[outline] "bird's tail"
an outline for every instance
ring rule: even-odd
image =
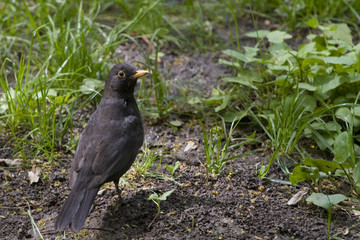
[[[91,189],[87,189],[87,184],[78,184],[74,186],[59,214],[56,220],[55,227],[55,231],[63,231],[66,227],[70,225],[70,230],[76,233],[79,232],[82,228],[84,224],[93,202],[95,198],[100,187],[95,188]]]

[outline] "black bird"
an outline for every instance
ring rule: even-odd
[[[55,227],[55,231],[62,231],[69,225],[72,232],[78,232],[82,229],[90,209],[101,185],[107,182],[113,181],[120,198],[120,192],[118,188],[118,182],[120,178],[130,167],[134,161],[139,149],[143,143],[144,135],[143,127],[139,110],[134,97],[134,89],[138,78],[150,72],[143,70],[137,70],[129,64],[123,63],[114,66],[107,77],[103,94],[101,101],[98,107],[91,117],[81,135],[72,165],[70,181],[71,192],[66,200],[64,205],[56,220]]]

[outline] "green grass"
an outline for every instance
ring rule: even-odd
[[[270,141],[275,153],[271,162],[280,155],[291,155],[294,151],[303,152],[297,143],[304,136],[311,137],[323,148],[333,151],[329,137],[334,142],[341,126],[324,134],[322,123],[330,118],[344,120],[348,110],[357,116],[357,92],[352,87],[358,79],[350,74],[358,73],[359,63],[342,64],[341,60],[347,61],[359,52],[349,44],[349,30],[343,25],[334,25],[339,31],[331,31],[330,26],[318,24],[317,19],[325,21],[351,13],[345,21],[358,20],[357,3],[353,1],[331,1],[321,8],[312,1],[294,1],[291,5],[281,1],[229,1],[225,3],[190,1],[174,10],[174,3],[157,0],[143,2],[113,1],[103,4],[98,1],[84,1],[77,0],[68,4],[60,1],[32,2],[5,1],[1,6],[1,37],[3,44],[0,50],[2,63],[0,81],[3,92],[1,99],[1,118],[12,135],[15,152],[31,157],[43,154],[52,162],[56,151],[65,147],[71,149],[76,140],[72,134],[72,116],[89,101],[98,101],[106,74],[112,64],[122,61],[115,57],[115,50],[126,39],[138,44],[138,37],[148,37],[150,46],[143,52],[145,61],[144,66],[152,71],[151,82],[142,82],[138,96],[141,109],[152,118],[164,118],[174,110],[174,104],[177,100],[169,97],[170,84],[166,82],[159,68],[157,60],[161,47],[167,44],[205,50],[214,45],[216,40],[214,26],[218,24],[235,26],[236,51],[230,49],[223,51],[235,61],[221,59],[220,63],[234,67],[236,76],[223,79],[228,83],[237,83],[249,89],[235,87],[224,89],[214,88],[213,97],[203,102],[207,105],[220,104],[214,109],[217,113],[225,111],[224,118],[229,121],[237,112],[230,109],[240,102],[245,102],[244,107],[253,110],[247,112],[264,130]],[[246,53],[241,53],[238,28],[238,17],[248,13],[240,7],[250,7],[253,21],[259,10],[271,20],[274,16],[280,21],[285,17],[289,17],[288,25],[294,22],[322,30],[327,37],[309,35],[312,44],[305,45],[297,51],[293,50],[283,42],[292,36],[282,31],[259,31],[248,36],[258,38],[258,44],[253,47],[244,47]],[[335,78],[348,77],[350,82],[329,87],[332,80],[325,76],[332,65]],[[250,103],[250,93],[255,90],[262,97],[263,101]],[[311,57],[316,47],[330,57],[321,59],[321,55]],[[347,88],[351,93],[341,99],[335,93]],[[357,122],[344,121],[352,133],[357,126]],[[273,45],[269,50],[263,49],[262,44],[264,37]],[[340,110],[329,103],[330,98],[334,100],[334,104],[347,104]],[[257,71],[249,71],[247,66],[258,64]],[[280,6],[277,12],[270,14],[276,5]],[[188,36],[196,33],[198,37],[190,40]],[[276,91],[276,98],[267,93]],[[29,156],[27,146],[32,146]],[[190,22],[185,29],[184,22]],[[311,20],[312,15],[319,18]],[[336,44],[342,44],[336,50]],[[204,15],[205,11],[213,14]],[[186,99],[183,104],[190,104]]]
[[[245,34],[251,38],[257,39],[257,43],[252,46],[244,47],[242,51],[229,49],[222,51],[228,56],[218,62],[233,68],[234,76],[222,78],[230,91],[223,92],[215,87],[215,93],[208,101],[213,104],[218,100],[214,111],[220,113],[223,117],[229,116],[246,115],[263,130],[269,140],[265,142],[272,151],[269,162],[262,166],[257,174],[261,177],[266,177],[272,164],[277,163],[288,177],[293,186],[304,181],[312,188],[314,198],[309,197],[308,201],[325,208],[329,211],[328,226],[328,233],[330,233],[332,206],[353,198],[360,198],[360,151],[358,132],[360,128],[359,100],[360,62],[359,54],[360,44],[352,41],[354,35],[358,33],[357,27],[349,28],[353,24],[337,23],[328,23],[320,24],[318,18],[309,18],[312,14],[308,13],[306,21],[301,22],[311,29],[307,42],[295,49],[286,44],[286,40],[294,37],[283,30],[259,30]],[[316,148],[331,154],[333,159],[320,159],[310,148]],[[350,189],[345,193],[340,190],[338,184],[339,179],[349,185]],[[334,196],[341,200],[329,204],[328,199]],[[249,93],[245,101],[241,101],[242,94]],[[204,135],[206,149],[209,137]],[[322,188],[327,183],[331,185],[331,189]],[[321,194],[321,200],[314,195]],[[270,46],[264,47],[266,40]],[[298,12],[292,16],[297,17]],[[238,48],[238,43],[233,48]],[[351,5],[345,4],[351,9]],[[315,197],[318,201],[314,202]]]
[[[205,157],[203,161],[207,174],[220,175],[228,162],[239,158],[237,151],[240,147],[253,141],[261,141],[272,153],[267,164],[262,166],[258,173],[260,177],[265,177],[273,163],[279,164],[292,183],[307,182],[313,190],[320,189],[324,180],[332,182],[335,193],[337,178],[349,183],[350,190],[345,196],[359,198],[360,192],[360,116],[359,97],[360,47],[351,41],[359,38],[360,2],[351,0],[331,1],[300,0],[288,1],[275,0],[267,1],[202,1],[198,0],[174,1],[151,0],[147,1],[112,0],[105,3],[101,1],[17,1],[5,0],[0,3],[0,85],[2,90],[0,96],[0,118],[3,127],[1,133],[9,139],[5,147],[13,149],[13,155],[30,160],[41,157],[53,162],[57,153],[74,149],[77,139],[73,132],[73,116],[87,104],[98,104],[106,75],[113,64],[123,62],[116,51],[125,41],[130,41],[140,49],[144,62],[138,64],[153,72],[147,81],[142,80],[137,96],[140,108],[144,115],[156,120],[167,121],[174,114],[185,115],[207,123],[209,118],[216,119],[203,127]],[[157,61],[158,56],[200,53],[222,51],[222,57],[219,62],[232,70],[232,76],[222,77],[222,83],[212,89],[211,97],[205,100],[201,93],[191,95],[186,87],[174,84],[161,69],[163,62]],[[233,139],[233,133],[243,118],[250,119],[249,124],[263,133],[267,140],[256,139],[255,134],[241,139]],[[141,175],[147,175],[158,156],[154,151],[147,149],[143,152],[142,161],[135,163],[135,169]],[[312,154],[312,148],[325,152],[333,159],[320,159]],[[301,46],[289,46],[286,42],[298,40],[299,36],[308,40]],[[280,29],[261,30],[259,26],[267,27],[266,21]],[[243,32],[250,21],[256,31],[249,33]],[[246,47],[242,40],[248,37],[255,44]],[[179,91],[179,97],[170,96],[174,86]],[[172,176],[177,167],[167,166]],[[147,45],[140,39],[147,39]]]
[[[323,198],[314,204],[328,209],[329,213],[328,232],[330,233],[332,206],[350,198],[360,198],[360,148],[357,133],[360,128],[359,101],[360,61],[359,54],[360,44],[354,45],[350,28],[345,24],[320,24],[317,18],[311,18],[305,24],[312,28],[318,30],[316,35],[311,33],[307,36],[308,42],[293,50],[284,40],[292,38],[287,32],[276,30],[272,31],[260,30],[246,34],[249,38],[257,38],[257,44],[252,47],[246,47],[244,52],[235,51],[230,49],[222,51],[228,58],[219,60],[220,63],[230,66],[235,70],[234,76],[222,78],[227,84],[232,86],[232,90],[229,95],[223,94],[222,101],[215,109],[220,111],[223,116],[245,113],[236,109],[240,103],[242,109],[250,109],[246,115],[262,128],[269,140],[268,145],[273,151],[267,164],[262,166],[258,173],[260,177],[266,177],[272,164],[278,163],[293,185],[303,182],[307,183],[315,193],[322,194]],[[306,139],[310,139],[312,144],[316,144],[318,149],[330,153],[334,159],[320,159],[312,153],[309,143]],[[239,98],[230,95],[237,92],[237,88],[254,93],[249,96],[250,101],[239,102]],[[338,186],[339,178],[351,187],[346,193],[341,192]],[[327,199],[335,195],[339,200],[329,206]],[[265,39],[271,44],[268,48],[259,48]],[[322,187],[327,181],[332,187],[331,191]],[[260,70],[251,72],[247,70],[248,68]],[[313,202],[312,197],[307,200]]]
[[[2,18],[1,25],[3,44],[0,49],[2,64],[0,79],[3,94],[1,98],[2,120],[6,124],[8,131],[12,133],[15,153],[29,158],[44,154],[49,161],[53,161],[55,152],[62,148],[65,136],[70,135],[65,143],[67,148],[72,148],[73,141],[72,128],[72,116],[81,106],[81,101],[87,102],[100,93],[94,90],[88,91],[92,86],[101,91],[101,83],[96,79],[105,79],[111,64],[118,63],[120,59],[114,57],[115,49],[126,39],[126,32],[138,31],[149,35],[154,28],[158,29],[154,39],[161,39],[161,26],[160,21],[144,32],[139,27],[144,26],[143,21],[152,21],[157,17],[162,16],[161,1],[153,1],[148,5],[144,5],[131,11],[132,15],[126,20],[113,17],[111,21],[107,24],[103,22],[106,12],[102,12],[102,5],[96,1],[85,3],[81,1],[74,1],[70,3],[51,1],[34,3],[5,1],[1,13]],[[159,82],[160,77],[154,75],[156,98],[156,103],[163,102],[164,90]],[[163,113],[158,103],[157,112]],[[14,19],[13,24],[9,19]],[[105,11],[108,6],[104,5]]]
[[[143,177],[147,177],[151,176],[156,175],[156,170],[152,169],[156,166],[158,166],[157,168],[161,165],[162,155],[159,154],[155,151],[153,151],[149,148],[152,146],[145,146],[147,147],[143,150],[141,155],[136,160],[132,166],[136,174]],[[155,164],[156,160],[159,163]]]
[[[0,58],[2,65],[0,79],[3,94],[1,98],[1,118],[12,135],[12,143],[15,150],[13,154],[20,154],[24,157],[31,158],[44,154],[49,161],[53,161],[55,152],[61,149],[72,149],[76,140],[72,134],[72,117],[86,102],[99,102],[102,85],[99,80],[105,79],[110,66],[122,61],[115,56],[115,50],[123,41],[130,40],[137,43],[138,38],[145,37],[150,39],[148,50],[144,52],[145,67],[152,71],[151,82],[147,84],[143,82],[139,93],[140,107],[148,109],[145,113],[156,119],[168,115],[173,106],[168,96],[168,87],[158,69],[158,63],[154,60],[159,52],[160,47],[166,44],[173,44],[188,43],[186,38],[173,21],[172,16],[164,13],[173,7],[162,0],[144,2],[112,1],[103,4],[98,1],[51,1],[26,2],[5,0],[0,6],[0,25],[2,45],[0,49]],[[203,6],[198,2],[188,1],[183,16],[192,19],[191,12],[195,12],[196,28],[203,26],[202,15],[198,15],[198,10]]]
[[[312,17],[318,18],[320,22],[345,22],[351,24],[356,30],[359,35],[359,29],[356,23],[360,18],[358,12],[360,8],[360,4],[358,1],[346,0],[330,0],[321,2],[314,0],[294,0],[292,1],[276,0],[263,1],[259,0],[254,0],[250,1],[237,1],[235,6],[240,7],[247,7],[251,9],[245,11],[245,12],[269,19],[271,21],[287,26],[292,31],[301,28],[306,28],[305,22]]]
[[[254,137],[252,136],[242,139],[236,139],[232,137],[233,133],[242,118],[239,116],[234,119],[230,126],[229,132],[227,129],[225,121],[223,118],[220,125],[215,119],[215,124],[210,124],[211,129],[207,129],[201,122],[203,136],[205,157],[205,161],[202,163],[205,168],[207,175],[207,180],[209,177],[209,175],[217,175],[221,174],[225,167],[228,162],[233,160],[238,159],[248,154],[252,153],[252,151],[238,154],[237,150],[241,147],[254,141]]]

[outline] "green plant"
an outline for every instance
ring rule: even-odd
[[[305,26],[304,22],[309,18],[316,17],[323,22],[334,21],[334,20],[339,21],[340,19],[344,22],[350,22],[355,23],[359,19],[359,15],[356,10],[360,8],[359,2],[345,0],[341,1],[333,0],[329,0],[325,2],[319,2],[315,0],[294,0],[292,1],[276,0],[263,1],[259,0],[254,0],[250,1],[229,1],[233,4],[238,3],[239,7],[244,8],[244,5],[248,5],[251,10],[243,10],[257,16],[271,20],[272,22],[276,22],[287,26],[292,31],[300,28],[304,28]]]
[[[359,147],[353,143],[352,131],[343,131],[345,132],[332,133],[335,138],[331,146],[322,135],[318,134],[319,140],[323,145],[331,148],[334,156],[333,160],[329,161],[322,159],[305,158],[295,167],[290,175],[290,180],[293,185],[303,181],[308,182],[311,188],[313,185],[318,186],[319,191],[322,192],[321,183],[326,180],[329,180],[334,189],[338,192],[340,192],[338,184],[338,179],[342,179],[342,181],[346,181],[350,187],[347,191],[346,195],[352,195],[360,197],[360,168],[359,155],[360,157]],[[329,129],[331,124],[326,124]]]
[[[17,143],[15,148],[20,150],[25,157],[27,154],[24,150],[27,145],[31,145],[35,150],[35,154],[44,153],[52,162],[54,154],[55,147],[61,145],[61,140],[72,128],[72,114],[74,110],[74,100],[70,98],[70,94],[58,96],[56,90],[47,87],[47,79],[43,76],[41,70],[34,76],[29,70],[29,61],[26,66],[21,58],[19,69],[15,77],[17,80],[14,88],[10,86],[6,76],[3,75],[1,69],[0,76],[0,85],[3,91],[0,102],[1,104],[2,114],[1,118],[10,130],[16,143]],[[72,141],[72,134],[70,134],[70,141]],[[34,77],[30,82],[30,76]],[[25,129],[29,132],[24,134]]]
[[[268,164],[268,165],[262,167],[259,172],[259,176],[264,177],[268,172],[270,167],[275,159],[279,160],[280,156],[284,155],[291,155],[295,150],[300,151],[298,144],[299,141],[303,135],[304,129],[313,121],[325,111],[322,107],[315,110],[316,102],[315,98],[304,93],[305,91],[294,92],[294,95],[282,96],[280,100],[272,102],[274,105],[269,106],[272,110],[255,115],[252,111],[250,111],[251,115],[264,130],[271,141],[271,147],[275,150]],[[281,165],[284,172],[288,174],[288,170],[286,165]],[[266,119],[268,126],[264,126],[260,118]]]
[[[225,137],[225,142],[223,145],[222,143],[224,135],[224,129],[216,123],[215,127],[211,128],[210,130],[206,130],[203,124],[201,124],[202,126],[203,137],[205,152],[206,161],[205,165],[207,173],[213,173],[218,174],[222,171],[224,167],[226,162],[232,159],[228,157],[228,149],[230,141],[230,137]]]
[[[157,213],[151,222],[148,226],[147,228],[151,228],[150,227],[155,220],[157,216],[161,213],[161,209],[160,206],[161,202],[166,200],[168,196],[170,196],[175,190],[176,189],[172,189],[160,195],[159,195],[155,192],[154,192],[149,196],[148,200],[151,200],[156,204],[157,208]]]
[[[219,175],[223,170],[227,162],[240,157],[249,153],[237,154],[232,153],[234,152],[229,152],[229,150],[233,150],[238,148],[243,145],[254,141],[253,136],[239,143],[234,144],[230,144],[232,140],[238,141],[243,139],[231,139],[234,130],[241,119],[245,115],[241,115],[234,119],[232,123],[228,134],[225,133],[226,130],[225,121],[223,118],[220,126],[216,120],[215,122],[215,126],[207,130],[201,122],[202,129],[205,153],[205,163],[204,165],[206,169],[207,175],[212,174]]]
[[[295,51],[284,41],[293,37],[287,33],[277,30],[273,31],[261,30],[246,34],[251,38],[258,38],[258,43],[253,47],[244,47],[245,53],[232,50],[223,51],[229,58],[218,61],[234,69],[235,76],[222,78],[230,86],[231,91],[219,95],[221,100],[215,110],[224,115],[233,112],[244,113],[238,108],[249,108],[248,114],[263,130],[269,139],[268,146],[272,148],[273,152],[268,164],[263,166],[258,173],[260,177],[265,177],[276,159],[285,174],[289,175],[290,182],[294,185],[300,182],[307,182],[314,192],[307,200],[328,210],[328,231],[330,231],[330,225],[332,210],[332,206],[350,197],[360,198],[360,147],[358,143],[359,138],[356,133],[360,130],[359,98],[360,66],[360,44],[354,45],[349,27],[345,24],[334,24],[320,25],[317,19],[313,18],[305,22],[309,27],[321,30],[321,34],[309,34],[307,38],[311,42],[302,45]],[[321,150],[330,152],[333,156],[332,161],[312,158],[306,149],[310,145],[303,145],[307,137]],[[233,93],[238,92],[237,88],[241,88],[244,93],[248,92],[250,101],[241,101]],[[345,193],[341,190],[339,184],[341,180],[350,186]],[[263,43],[265,39],[270,43],[270,47],[264,48]],[[249,66],[257,71],[248,71]],[[294,151],[298,157],[293,159]]]
[[[312,202],[312,203],[325,209],[328,211],[328,237],[330,236],[331,222],[332,211],[332,207],[347,199],[347,197],[341,194],[326,195],[321,193],[313,193],[306,199],[308,202]]]
[[[317,19],[313,18],[306,22],[308,26],[322,31],[322,34],[308,34],[310,42],[302,45],[296,50],[291,49],[285,41],[293,36],[278,30],[273,31],[261,30],[246,35],[259,40],[256,46],[244,48],[244,53],[232,50],[223,51],[234,61],[222,59],[218,62],[232,67],[236,72],[234,77],[222,78],[226,82],[234,85],[230,94],[237,91],[237,87],[247,88],[251,100],[251,92],[260,97],[253,101],[246,102],[242,108],[249,107],[248,115],[262,128],[270,140],[268,145],[274,150],[267,165],[262,166],[259,172],[259,177],[265,177],[275,160],[279,163],[284,172],[289,175],[290,182],[294,185],[300,182],[307,182],[314,192],[307,200],[328,210],[328,232],[330,233],[331,224],[332,206],[351,197],[360,198],[360,150],[357,133],[360,128],[359,100],[360,64],[360,44],[354,46],[350,30],[346,24],[329,24],[325,26],[319,24]],[[332,161],[313,158],[306,150],[308,146],[303,146],[300,140],[310,138],[320,149],[329,151],[333,156]],[[233,111],[234,101],[238,100],[233,96],[228,96],[219,107],[223,115]],[[349,186],[345,193],[340,189],[339,181],[346,182]],[[262,46],[265,37],[270,43],[270,47],[266,49]],[[250,73],[246,66],[255,67],[258,71]],[[294,151],[301,157],[300,161],[292,158]]]
[[[174,166],[166,164],[165,163],[166,168],[170,171],[171,176],[174,177],[174,175],[175,171],[179,168],[180,164],[179,160],[178,162],[177,160],[175,164],[174,165]]]
[[[140,34],[142,36],[153,36],[156,31],[157,40],[161,42],[165,42],[169,41],[179,45],[179,39],[170,35],[169,32],[172,31],[176,32],[180,38],[184,40],[184,36],[165,14],[167,10],[167,4],[160,0],[138,1],[132,1],[122,0],[115,3],[123,10],[125,18],[121,18],[122,21],[128,21],[128,19],[132,19],[137,18],[137,16],[141,15],[140,19],[142,23],[133,25],[131,29],[133,31]]]
[[[28,207],[29,209],[27,211],[28,216],[29,216],[33,232],[35,239],[40,239],[44,240],[44,238],[41,233],[40,230],[37,225],[33,218],[31,213],[31,209],[29,204],[28,202]]]
[[[140,90],[139,95],[145,96],[145,104],[146,102],[149,110],[151,110],[146,112],[151,118],[155,119],[162,118],[167,115],[168,115],[172,108],[172,104],[169,100],[168,94],[169,92],[169,88],[158,69],[158,63],[157,61],[159,52],[158,51],[158,45],[156,45],[156,49],[153,55],[149,54],[146,62],[154,62],[153,66],[149,64],[149,69],[151,72],[151,76],[150,76],[152,80],[150,86],[146,87],[142,82]],[[155,32],[152,37],[151,42],[152,44],[156,36],[157,32]],[[149,106],[153,105],[151,101],[155,104],[155,108]],[[153,99],[150,95],[154,95]],[[151,55],[153,57],[151,60]]]
[[[222,58],[219,62],[235,68],[237,72],[236,77],[225,77],[224,81],[248,88],[262,97],[250,107],[257,108],[254,117],[263,128],[271,140],[276,153],[291,154],[293,150],[297,148],[299,139],[304,136],[304,130],[307,136],[319,126],[316,122],[329,120],[328,116],[335,108],[338,113],[340,105],[329,106],[329,103],[337,104],[356,104],[358,88],[357,83],[360,79],[356,74],[360,70],[355,56],[359,53],[358,46],[353,46],[349,28],[343,24],[331,24],[327,26],[320,26],[315,18],[307,22],[308,25],[323,30],[323,35],[315,35],[311,34],[307,37],[313,42],[300,46],[298,51],[293,50],[283,41],[292,37],[288,34],[277,30],[272,32],[264,30],[246,34],[247,36],[259,38],[258,44],[254,47],[245,48],[245,54],[232,50],[227,50],[223,52],[237,61],[229,61]],[[247,70],[242,69],[237,60],[245,65],[250,64],[264,64],[266,70],[251,73]],[[258,57],[259,48],[265,37],[272,45]],[[231,101],[223,102],[222,109],[228,108]],[[345,90],[349,93],[345,96],[341,96],[341,92]],[[267,126],[263,125],[261,118],[268,122]]]
[[[154,192],[149,196],[148,200],[151,200],[156,204],[157,208],[157,214],[160,214],[161,212],[160,204],[161,202],[166,200],[168,196],[170,196],[175,190],[176,189],[171,189],[173,190],[170,190],[160,195],[159,195],[155,192]]]
[[[150,146],[146,146],[142,153],[133,164],[133,168],[137,174],[144,177],[153,176],[154,174],[150,172],[150,170],[153,166],[154,168],[154,164],[157,159],[160,159],[160,163],[161,161],[162,156],[163,155],[159,156],[156,151],[152,151],[150,148]]]
[[[148,7],[138,11],[133,18],[125,22],[115,22],[114,26],[105,25],[98,20],[102,12],[102,8],[96,1],[89,3],[78,0],[70,3],[55,1],[49,1],[45,3],[29,2],[15,2],[6,0],[0,13],[3,17],[0,26],[3,31],[0,38],[4,40],[0,48],[2,64],[0,76],[0,84],[3,91],[0,97],[0,118],[7,126],[13,137],[12,139],[15,143],[15,154],[21,153],[25,157],[29,158],[44,154],[51,162],[54,158],[54,152],[65,145],[66,148],[71,149],[74,141],[72,130],[72,117],[77,110],[93,99],[98,100],[103,82],[97,79],[106,79],[103,73],[108,71],[110,61],[103,60],[112,59],[116,48],[125,38],[118,37],[126,31],[131,31],[149,14],[154,10],[158,1]],[[85,96],[91,94],[82,105],[79,104]],[[13,28],[10,18],[16,22],[17,26]],[[68,134],[70,138],[64,139]]]
[[[30,203],[27,203],[28,205],[27,215],[29,216],[32,229],[34,236],[33,234],[34,239],[40,239],[44,240],[45,239],[41,233],[41,232],[33,217],[31,213],[31,208],[29,204]],[[66,239],[65,236],[65,232],[64,230],[64,235],[62,237],[58,234],[55,239],[57,240],[60,239]]]

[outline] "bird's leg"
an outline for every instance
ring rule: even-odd
[[[115,185],[118,196],[118,197],[121,201],[121,190],[120,192],[118,181],[113,181]]]
[[[122,201],[121,194],[121,189],[120,191],[119,186],[118,184],[119,180],[115,181],[113,181],[115,185],[118,196],[118,199],[117,199],[115,207],[117,211],[118,206],[121,205]]]

